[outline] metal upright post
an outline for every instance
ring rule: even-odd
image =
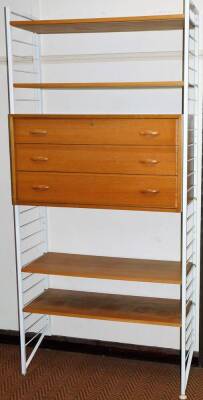
[[[194,4],[189,0],[185,0],[185,16],[184,39],[184,83],[183,106],[183,154],[182,215],[181,231],[182,235],[182,316],[181,339],[181,390],[180,399],[184,400],[187,398],[186,393],[186,389],[195,346],[196,332],[196,281],[197,269],[199,265],[197,254],[199,253],[198,249],[200,244],[199,240],[200,236],[198,227],[197,214],[197,204],[201,195],[198,188],[199,184],[198,155],[198,135],[199,131],[198,124],[198,108],[199,88],[198,65],[198,17],[198,11]]]
[[[23,310],[22,283],[21,272],[21,248],[20,244],[19,217],[19,207],[15,205],[14,210],[14,222],[15,230],[16,252],[17,278],[18,290],[18,308],[19,318],[20,338],[21,360],[21,370],[23,375],[27,374],[26,373],[26,359],[25,336],[25,332]],[[9,112],[14,113],[15,104],[14,103],[13,75],[13,65],[12,42],[10,22],[11,18],[11,14],[9,8],[5,7],[5,12],[6,37],[7,51],[8,75],[9,99]]]
[[[32,360],[49,327],[49,316],[37,317],[31,314],[25,315],[23,310],[26,302],[33,298],[35,290],[41,291],[48,287],[48,278],[44,277],[37,280],[36,274],[28,274],[25,278],[22,269],[26,262],[34,260],[47,251],[48,244],[47,241],[47,222],[46,209],[43,207],[29,207],[14,206],[14,223],[15,229],[16,251],[17,278],[18,288],[18,299],[19,319],[20,337],[21,359],[21,371],[24,376],[28,366]],[[35,34],[34,41],[30,42],[20,38],[13,39],[10,24],[11,16],[23,18],[31,21],[33,18],[5,8],[7,54],[8,64],[8,77],[9,111],[12,115],[15,111],[15,101],[21,104],[28,101],[38,105],[37,112],[42,113],[42,101],[41,92],[38,99],[34,98],[30,99],[24,98],[15,99],[14,93],[13,64],[14,55],[13,52],[13,43],[30,48],[33,52],[33,64],[36,64],[36,71],[30,71],[29,73],[37,75],[41,81],[40,58],[40,45]],[[37,341],[27,360],[26,348],[35,340]],[[18,73],[28,73],[28,71],[19,69],[14,70]],[[34,239],[39,234],[39,241],[36,243]],[[33,237],[33,246],[30,242],[30,237]],[[27,333],[31,334],[26,341]],[[37,230],[33,225],[38,224]],[[29,261],[26,261],[25,254]],[[19,57],[17,54],[15,57]]]
[[[185,5],[184,9],[185,19],[184,42],[184,89],[183,110],[184,114],[183,119],[183,171],[182,182],[183,180],[182,189],[182,221],[181,225],[182,245],[182,291],[181,295],[182,307],[181,306],[182,312],[181,337],[181,391],[180,400],[183,400],[187,398],[185,393],[186,385],[186,377],[185,368],[186,356],[185,345],[186,309],[185,305],[186,301],[186,271],[187,257],[186,253],[187,211],[187,160],[188,156],[187,149],[188,123],[188,86],[189,72],[188,68],[189,64],[189,40],[188,42],[189,34],[189,0],[185,0]]]

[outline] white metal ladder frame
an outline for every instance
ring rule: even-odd
[[[50,318],[45,315],[41,316],[23,312],[24,306],[31,301],[28,297],[35,296],[47,288],[48,288],[48,277],[39,278],[36,274],[22,273],[22,267],[26,265],[26,258],[29,254],[29,263],[47,251],[48,244],[47,241],[47,212],[45,207],[29,207],[14,206],[15,235],[16,243],[16,259],[17,273],[18,295],[18,301],[20,336],[21,360],[21,371],[25,376],[27,368],[32,360],[45,335],[49,333],[50,323]],[[10,25],[11,17],[29,20],[37,19],[31,16],[12,11],[6,7],[5,10],[7,49],[8,75],[9,95],[9,111],[12,115],[15,111],[15,103],[18,101],[23,103],[28,100],[22,98],[16,99],[14,95],[13,80],[13,75],[15,71],[24,75],[28,73],[35,75],[40,83],[41,81],[40,48],[40,42],[39,35],[33,34],[32,41],[17,39],[12,39],[12,29]],[[23,59],[22,55],[13,54],[13,45],[15,41],[22,46],[29,47],[32,51],[32,71],[28,71],[24,69],[14,69],[14,59]],[[42,95],[40,90],[35,90],[36,96],[28,101],[37,103],[37,112],[43,113]],[[30,353],[27,348],[32,342],[36,344]]]
[[[199,13],[196,7],[191,0],[185,0],[185,19],[184,42],[184,75],[183,112],[183,162],[182,195],[182,258],[182,291],[181,295],[182,299],[182,317],[181,340],[181,392],[180,399],[187,399],[186,391],[196,340],[196,329],[197,323],[196,319],[197,309],[197,273],[200,267],[200,235],[201,213],[201,149],[199,152],[197,147],[201,147],[201,139],[199,127],[199,44]],[[188,270],[188,265],[192,266]]]

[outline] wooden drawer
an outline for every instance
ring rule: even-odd
[[[177,148],[174,146],[163,147],[156,146],[152,147],[148,146],[143,147],[139,146],[122,146],[100,145],[56,145],[34,144],[16,144],[16,169],[20,171],[76,172],[97,173],[143,174],[160,175],[177,175]]]
[[[149,116],[145,115],[141,116],[95,116],[48,116],[50,115],[24,116],[16,115],[11,117],[11,128],[14,132],[15,140],[16,143],[32,143],[67,144],[88,144],[147,145],[176,145],[178,142],[181,117],[179,115],[171,116]]]
[[[175,209],[178,207],[177,190],[177,178],[175,177],[127,175],[85,174],[28,172],[18,172],[16,177],[17,181],[17,204],[31,204],[62,205],[77,207],[121,208],[142,209]]]

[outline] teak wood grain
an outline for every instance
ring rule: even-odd
[[[167,175],[177,175],[177,148],[174,146],[163,147],[157,146],[142,146],[92,145],[57,145],[35,144],[16,144],[16,171],[67,172],[94,173],[109,173],[132,174]]]
[[[110,89],[125,89],[148,88],[184,88],[184,81],[155,81],[153,82],[80,82],[82,83],[74,82],[66,82],[60,83],[62,82],[54,83],[51,82],[47,83],[14,83],[14,88],[35,89],[59,90],[70,89]]]
[[[105,294],[85,292],[74,291],[54,289],[49,289],[24,308],[24,312],[29,312],[35,314],[44,314],[60,316],[116,321],[124,322],[172,326],[177,327],[181,327],[180,308],[180,304],[179,300],[163,299],[140,297],[123,295]]]
[[[16,201],[16,190],[17,186],[16,181],[16,162],[15,155],[16,157],[15,144],[14,125],[14,120],[13,118],[9,118],[9,137],[10,153],[10,157],[11,175],[11,182],[12,196],[12,200],[15,205]]]
[[[94,256],[73,254],[48,252],[25,267],[21,270],[26,273],[66,276],[89,278],[105,279],[131,281],[172,284],[181,284],[181,263],[172,261],[143,260],[139,259],[120,258],[110,257]]]
[[[10,115],[11,149],[13,184],[13,204],[62,206],[75,207],[168,211],[179,212],[181,208],[181,176],[182,154],[181,146],[182,126],[182,119],[180,115],[59,115]]]
[[[155,30],[165,30],[184,29],[184,14],[171,14],[169,15],[136,16],[124,17],[80,19],[45,20],[25,21],[11,21],[11,26],[29,31],[34,33],[43,34],[79,33],[109,32],[123,32],[132,31]]]
[[[182,117],[182,114],[32,114],[34,113],[30,114],[29,113],[25,114],[19,114],[9,114],[10,117],[17,119],[28,118],[28,119],[32,118],[45,119],[45,118],[52,119],[58,119],[58,120],[66,118],[67,119],[87,119],[91,118],[100,119],[130,119],[128,118],[135,119],[163,119],[177,119]],[[189,121],[194,120],[193,116],[190,116]]]
[[[35,143],[58,144],[97,144],[122,145],[166,145],[175,145],[179,144],[181,124],[181,115],[172,116],[168,115],[164,116],[131,116],[133,115],[123,116],[119,115],[115,117],[111,115],[107,116],[98,115],[82,116],[51,116],[47,115],[41,116],[16,116],[9,116],[13,123],[13,133],[16,143]]]
[[[114,209],[114,206],[131,207],[135,208],[140,205],[147,208],[160,208],[177,209],[177,178],[172,176],[156,176],[138,175],[104,174],[58,173],[32,172],[16,172],[17,194],[17,203],[19,204],[27,202],[28,206],[32,202],[48,204],[51,203],[58,203],[77,206],[84,205],[88,207],[97,206],[107,206]]]

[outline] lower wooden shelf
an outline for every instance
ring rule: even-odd
[[[174,284],[181,284],[181,262],[168,261],[146,260],[125,258],[93,256],[51,252],[48,252],[22,269],[22,271],[26,273],[31,273],[53,275],[79,277],[88,278],[107,279],[144,282]]]
[[[79,82],[53,83],[52,82],[46,83],[14,83],[14,88],[18,88],[31,89],[29,88],[38,89],[48,89],[52,90],[59,89],[100,89],[125,89],[148,88],[183,88],[184,86],[183,81],[158,81],[154,82],[85,82],[77,83]]]
[[[40,296],[25,307],[24,312],[39,314],[44,314],[56,316],[62,316],[103,320],[107,320],[134,323],[150,324],[155,325],[163,325],[177,327],[181,327],[180,304],[179,300],[163,299],[122,295],[106,294],[85,292],[54,289],[47,289]]]

